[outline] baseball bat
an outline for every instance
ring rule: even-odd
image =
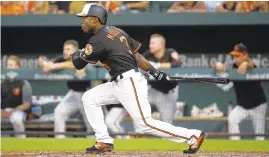
[[[199,82],[210,83],[223,84],[227,84],[229,83],[229,79],[228,78],[216,77],[193,77],[177,76],[169,76],[170,80],[183,80],[190,81]]]

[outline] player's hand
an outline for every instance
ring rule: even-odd
[[[169,76],[165,73],[161,71],[157,71],[156,73],[152,75],[157,81],[169,81]]]
[[[2,119],[6,119],[9,118],[12,112],[5,111],[1,111],[1,117]]]
[[[225,72],[226,70],[224,65],[220,62],[216,62],[216,63],[213,67],[217,70],[215,71],[221,72]]]
[[[39,59],[39,65],[42,69],[44,65],[45,60],[46,61],[48,61],[47,57],[43,56],[40,56]]]
[[[47,73],[51,71],[52,69],[53,71],[53,62],[48,61],[44,61],[43,64],[43,69],[42,67],[43,72]]]
[[[83,50],[79,49],[77,49],[72,55],[71,53],[72,59],[76,59],[80,58],[80,54],[82,53],[84,49]]]
[[[241,63],[238,67],[237,72],[242,75],[246,73],[247,69],[247,64],[249,63],[246,62]]]

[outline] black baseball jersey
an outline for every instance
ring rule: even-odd
[[[81,56],[84,60],[89,61],[100,61],[106,68],[109,72],[112,77],[123,73],[132,69],[138,68],[134,54],[140,49],[141,43],[133,39],[126,33],[120,29],[113,26],[105,26],[100,29],[89,39],[88,43],[85,48],[85,53]]]
[[[175,81],[173,82],[174,81],[169,81],[161,83],[160,83],[156,81],[150,81],[149,83],[151,86],[153,88],[164,93],[168,93],[170,90],[175,88],[178,84],[179,83]],[[173,53],[171,52],[175,52],[177,51],[171,48],[167,48],[165,54],[161,59],[157,59],[152,53],[148,52],[145,53],[144,56],[146,59],[150,61],[162,63],[167,62],[173,62],[171,54]]]
[[[91,86],[91,81],[81,80],[82,81],[73,80],[71,81],[67,81],[67,84],[68,88],[78,92],[84,92],[88,89],[87,88]],[[66,61],[63,57],[60,57],[56,59],[55,58],[54,63],[58,63]]]
[[[244,81],[234,80],[233,82],[236,96],[237,102],[237,104],[241,106],[246,109],[250,109],[258,106],[261,104],[266,102],[266,99],[264,91],[261,85],[261,81],[251,80],[253,81]],[[233,64],[233,68],[237,68],[239,67],[235,64]],[[256,69],[256,66],[255,67]]]

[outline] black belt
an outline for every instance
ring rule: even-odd
[[[118,74],[111,77],[110,81],[112,82],[112,81],[116,81],[117,82],[117,77],[120,76],[120,79],[123,79],[124,78],[121,72],[121,74]],[[139,72],[139,70],[137,68],[133,69],[135,72]],[[127,71],[125,71],[126,73]],[[123,72],[124,73],[124,72]]]

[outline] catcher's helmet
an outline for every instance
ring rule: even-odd
[[[101,5],[94,3],[89,3],[85,5],[81,13],[76,14],[77,16],[82,17],[88,17],[86,16],[93,17],[98,17],[98,18],[102,24],[106,24],[107,20],[108,13],[106,9]]]

